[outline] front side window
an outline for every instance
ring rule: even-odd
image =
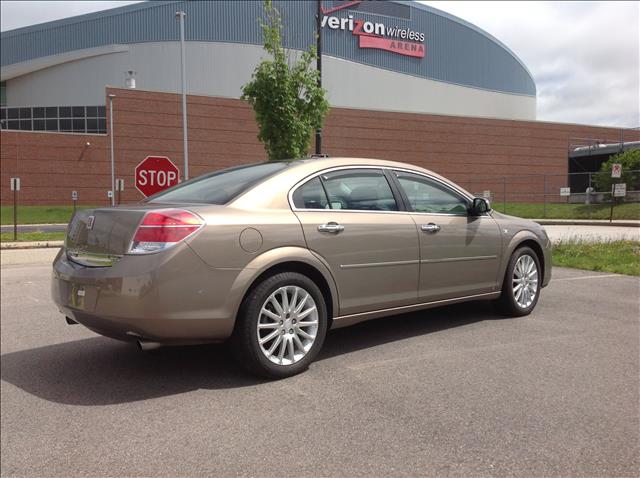
[[[368,169],[352,169],[348,170],[336,171],[320,175],[328,196],[330,207],[336,209],[374,211],[397,211],[398,207],[388,182],[382,170]]]
[[[222,205],[227,203],[253,186],[288,167],[291,163],[285,162],[271,162],[231,168],[198,177],[151,196],[147,201],[154,203],[200,203]]]
[[[396,172],[400,184],[409,202],[409,206],[413,212],[426,213],[468,215],[468,204],[466,200],[449,188],[436,182],[420,176],[401,172]]]

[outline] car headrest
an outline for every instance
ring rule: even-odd
[[[375,188],[364,186],[354,188],[351,192],[350,197],[350,201],[371,201],[379,199],[377,190]]]

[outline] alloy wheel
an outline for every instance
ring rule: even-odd
[[[518,258],[514,268],[512,281],[513,293],[516,304],[523,309],[529,308],[534,301],[538,292],[538,271],[537,266],[533,258],[529,254],[525,254]]]
[[[291,365],[304,358],[314,344],[318,331],[318,312],[315,301],[309,292],[298,286],[291,285],[278,288],[267,298],[260,310],[257,325],[257,335],[258,343],[263,354],[272,362],[278,365]]]

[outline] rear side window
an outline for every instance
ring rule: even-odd
[[[293,201],[296,208],[303,209],[328,209],[329,205],[327,197],[319,178],[316,177],[297,189],[293,195]]]
[[[253,186],[273,175],[287,168],[292,163],[286,162],[272,162],[236,167],[204,175],[185,182],[150,197],[146,202],[173,203],[201,203],[222,205],[227,203]]]
[[[292,198],[295,207],[299,209],[320,209],[378,211],[398,211],[397,203],[383,171],[374,169],[348,169],[323,174],[309,181],[294,191]]]
[[[397,211],[398,207],[388,182],[383,172],[375,169],[351,169],[349,170],[336,171],[321,175],[322,180],[328,195],[331,208],[336,209],[376,211]]]

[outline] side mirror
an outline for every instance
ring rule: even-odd
[[[475,216],[483,215],[491,211],[490,203],[488,199],[477,197],[473,199],[472,208],[472,214]]]

